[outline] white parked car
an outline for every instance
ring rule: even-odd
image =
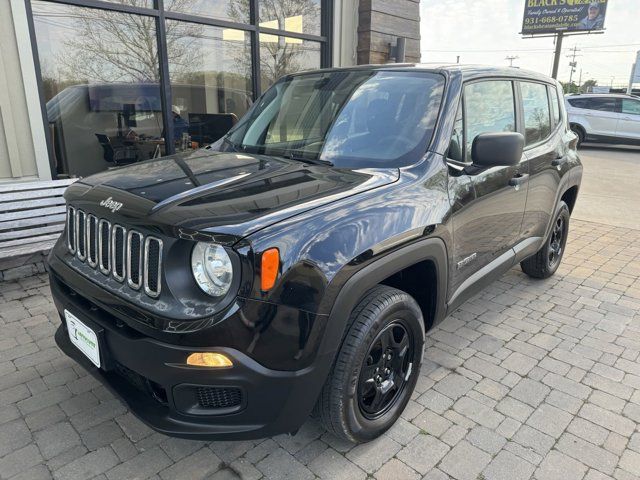
[[[640,97],[623,94],[571,94],[565,96],[566,107],[571,128],[579,137],[579,145],[582,141],[615,144],[640,145]]]

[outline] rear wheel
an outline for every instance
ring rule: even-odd
[[[370,291],[352,312],[348,329],[333,369],[324,386],[317,405],[321,420],[328,430],[338,436],[352,442],[365,442],[376,438],[393,425],[404,409],[415,387],[422,359],[424,343],[424,324],[421,311],[415,300],[405,292],[386,286],[378,286]]]
[[[547,240],[543,246],[537,253],[521,262],[521,267],[524,273],[535,278],[547,278],[554,274],[561,262],[565,249],[568,233],[570,213],[567,204],[562,200]]]

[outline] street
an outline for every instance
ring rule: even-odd
[[[589,144],[580,149],[579,154],[584,166],[584,174],[577,204],[573,216],[575,218],[609,225],[640,229],[640,162],[640,148],[634,147],[599,147]]]

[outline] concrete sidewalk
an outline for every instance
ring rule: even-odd
[[[573,219],[565,261],[554,278],[543,281],[533,281],[516,268],[461,307],[428,336],[425,360],[416,392],[401,421],[379,440],[355,447],[326,434],[315,420],[309,420],[297,435],[234,443],[188,441],[169,438],[151,431],[81,368],[62,355],[54,344],[52,336],[60,321],[53,307],[45,275],[0,285],[0,478],[127,479],[140,478],[285,479],[414,479],[505,480],[638,479],[640,464],[640,231]]]

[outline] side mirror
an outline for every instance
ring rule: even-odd
[[[487,168],[497,166],[512,166],[518,164],[521,160],[524,144],[524,138],[522,134],[515,132],[497,132],[493,133],[486,133],[478,135],[474,140],[472,146],[472,162],[474,166]]]

